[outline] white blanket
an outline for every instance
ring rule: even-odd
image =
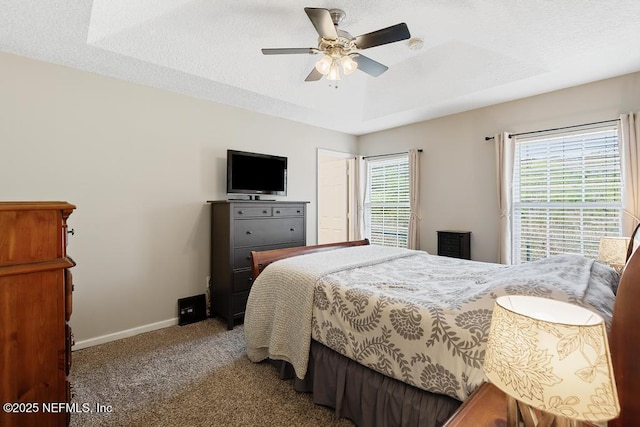
[[[245,314],[244,327],[248,356],[251,361],[257,362],[268,358],[287,361],[292,365],[298,378],[304,378],[307,368],[311,338],[314,289],[317,281],[324,275],[351,268],[375,264],[385,261],[413,255],[417,252],[404,249],[368,245],[345,248],[289,258],[271,264],[264,269],[253,284],[248,300]]]

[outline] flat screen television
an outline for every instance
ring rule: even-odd
[[[233,150],[227,150],[227,194],[272,195],[287,195],[287,157]]]

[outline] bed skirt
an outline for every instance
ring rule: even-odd
[[[448,396],[428,392],[383,375],[359,364],[312,339],[308,371],[304,379],[296,379],[291,365],[282,361],[270,361],[278,368],[281,379],[295,379],[293,386],[296,391],[312,393],[314,403],[334,408],[337,418],[347,418],[355,422],[358,427],[378,427],[401,426],[440,427],[462,403]]]

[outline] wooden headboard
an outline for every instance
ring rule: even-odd
[[[254,280],[267,265],[278,260],[294,256],[334,249],[345,247],[367,245],[369,244],[369,239],[364,239],[364,240],[341,242],[318,245],[297,247],[270,250],[257,252],[258,251],[251,251],[252,265],[252,274]]]
[[[628,258],[620,280],[615,302],[613,316],[609,338],[609,342],[621,411],[620,416],[616,419],[609,422],[609,426],[626,427],[637,425],[640,419],[640,362],[640,309],[640,252],[636,245],[634,251],[634,240],[637,236],[639,225],[635,230],[629,243]]]

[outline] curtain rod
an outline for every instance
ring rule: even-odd
[[[409,152],[397,152],[399,153],[394,153],[379,155],[368,156],[364,156],[363,159],[374,158],[378,157],[382,157],[393,156],[402,154],[406,154]],[[421,149],[416,150],[420,153],[421,153],[424,151]]]
[[[615,122],[620,121],[619,117],[618,119],[614,119],[608,120],[589,123],[577,125],[567,126],[549,129],[533,131],[517,133],[513,134],[509,134],[509,138],[516,136],[526,135],[545,132],[560,130],[573,128],[585,126]],[[494,137],[485,137],[485,141],[489,141],[494,139]]]

